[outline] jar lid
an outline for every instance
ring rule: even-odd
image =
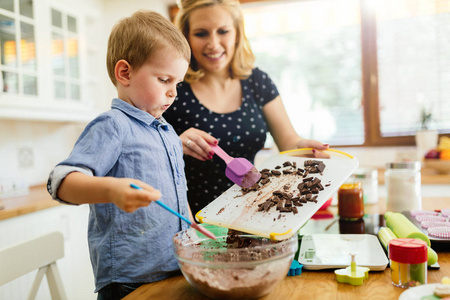
[[[351,182],[342,184],[339,188],[339,190],[348,190],[361,189],[362,187],[362,183],[359,181],[354,181],[356,182]]]
[[[418,239],[406,238],[401,238],[399,239],[392,239],[389,243],[388,247],[389,251],[389,258],[394,261],[401,263],[414,264],[425,263],[428,259],[428,251],[426,242]]]
[[[399,162],[387,163],[386,165],[386,169],[411,169],[417,171],[421,169],[421,163],[418,161],[410,161],[406,162]]]

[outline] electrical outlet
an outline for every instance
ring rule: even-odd
[[[18,147],[17,151],[18,165],[20,169],[28,169],[33,167],[34,165],[34,152],[32,147],[27,145],[22,146]]]

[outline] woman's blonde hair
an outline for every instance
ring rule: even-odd
[[[125,60],[134,68],[139,69],[148,59],[153,54],[158,50],[169,50],[174,52],[184,58],[189,62],[191,55],[190,47],[186,39],[183,35],[172,23],[157,12],[146,10],[139,10],[129,17],[122,19],[114,26],[108,39],[107,60],[107,70],[110,78],[114,85],[116,85],[115,70],[116,63],[120,60]]]
[[[179,10],[175,18],[174,23],[181,31],[188,41],[189,39],[189,23],[190,17],[193,11],[199,8],[216,5],[220,5],[226,9],[231,15],[233,19],[237,34],[235,52],[231,62],[230,71],[230,76],[233,78],[244,79],[250,77],[254,65],[255,57],[251,49],[250,44],[245,34],[244,27],[244,20],[240,5],[238,0],[179,0],[178,2]],[[198,65],[193,55],[191,53],[191,62],[188,70],[185,76],[185,80],[190,83],[197,81],[204,76],[204,72]]]

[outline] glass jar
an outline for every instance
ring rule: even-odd
[[[417,161],[412,162],[400,162],[388,163],[386,167],[385,176],[387,210],[390,211],[398,212],[414,210],[422,210],[421,191],[421,164]]]
[[[378,170],[374,168],[358,168],[354,173],[355,178],[362,183],[364,202],[366,204],[373,204],[378,202]]]
[[[427,284],[427,270],[428,250],[426,242],[417,239],[407,238],[402,238],[398,239],[393,239],[389,242],[388,247],[390,263],[391,275],[392,284],[399,287],[407,288],[423,284]]]
[[[362,184],[358,180],[358,182],[349,183],[345,183],[341,185],[338,191],[338,213],[340,218],[350,220],[356,220],[362,218],[364,215],[364,205]]]

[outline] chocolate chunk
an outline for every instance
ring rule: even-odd
[[[275,169],[280,169],[282,167],[278,165],[278,166],[275,167]]]
[[[292,210],[293,214],[297,214],[298,213],[298,209],[296,207],[292,207]]]
[[[318,168],[319,172],[323,172],[325,168],[325,164],[322,162],[320,162],[317,166],[317,170]]]
[[[260,183],[263,185],[264,185],[270,182],[270,179],[269,178],[266,178],[262,179]]]
[[[276,176],[282,175],[281,174],[281,172],[276,170],[272,170],[271,173]]]
[[[283,167],[292,166],[291,162],[287,161],[283,163]]]

